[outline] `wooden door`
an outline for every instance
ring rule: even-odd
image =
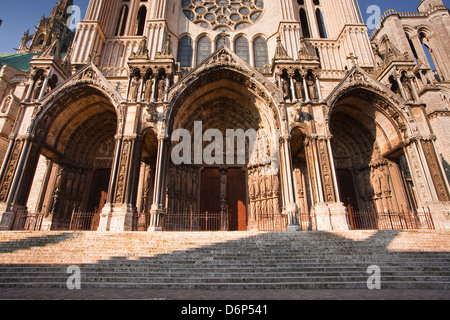
[[[240,168],[229,168],[227,174],[227,203],[229,211],[230,216],[229,231],[247,231],[247,210],[246,205],[247,201],[246,175],[244,171]]]
[[[220,172],[218,168],[207,168],[202,171],[201,180],[200,207],[200,216],[196,218],[193,222],[200,230],[207,231],[218,231],[222,229],[222,221],[217,219],[217,214],[221,212],[220,201]]]
[[[352,174],[349,170],[345,169],[338,169],[337,172],[338,179],[338,183],[341,200],[347,208],[349,212],[359,211],[358,204],[355,191]]]
[[[218,168],[207,168],[202,171],[201,178],[200,208],[201,212],[220,212],[220,172]]]
[[[99,169],[94,173],[91,186],[90,193],[89,201],[87,207],[87,212],[96,212],[103,208],[102,202],[102,198],[108,191],[111,169]]]

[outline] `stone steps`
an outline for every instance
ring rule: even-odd
[[[66,232],[0,232],[0,288],[34,287],[41,288],[65,287],[68,278],[67,267],[75,264],[81,268],[81,283],[84,288],[210,289],[312,289],[367,288],[366,282],[369,276],[366,269],[372,264],[381,268],[381,284],[385,288],[450,289],[450,233],[433,231],[380,231],[351,231],[347,232],[287,232],[261,233],[257,232],[133,233]]]
[[[286,283],[274,282],[250,283],[251,282],[239,283],[221,283],[219,280],[214,283],[205,283],[201,282],[193,283],[176,282],[170,283],[142,283],[116,282],[92,283],[85,281],[81,283],[81,288],[88,289],[108,288],[113,289],[140,289],[163,290],[278,290],[309,290],[332,289],[367,289],[366,278],[358,282],[352,281],[306,282],[290,282]],[[450,288],[448,284],[440,281],[414,281],[414,284],[407,281],[400,280],[390,282],[382,280],[381,289],[396,289],[447,290]],[[2,288],[41,288],[45,289],[54,288],[67,288],[65,283],[52,282],[34,283],[7,283],[0,286]]]

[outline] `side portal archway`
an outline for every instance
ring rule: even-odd
[[[399,112],[393,113],[394,108],[378,94],[370,90],[359,88],[348,91],[339,98],[333,106],[329,121],[330,130],[333,137],[331,143],[334,157],[340,197],[350,214],[360,212],[389,213],[410,212],[417,210],[416,193],[403,144],[404,131],[409,129],[404,125],[404,116]],[[364,228],[376,226],[376,221],[367,221],[359,223],[353,221],[352,228]]]
[[[37,203],[28,201],[32,206],[36,206],[38,211],[44,214],[47,224],[53,229],[69,229],[74,211],[96,215],[98,219],[87,222],[80,228],[87,229],[97,229],[100,212],[108,199],[110,180],[114,159],[116,142],[115,138],[118,128],[118,120],[117,111],[110,98],[95,86],[81,84],[76,85],[60,96],[49,102],[37,119],[36,125],[40,148],[40,159],[46,159],[47,164],[45,178],[42,185],[31,185],[31,195],[40,195]]]

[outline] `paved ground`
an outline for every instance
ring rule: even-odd
[[[216,301],[221,300],[329,300],[450,300],[450,290],[403,290],[399,289],[363,290],[251,290],[241,290],[237,291],[231,290],[160,290],[132,289],[83,289],[79,290],[57,289],[2,289],[0,292],[0,300],[173,300],[212,300]]]

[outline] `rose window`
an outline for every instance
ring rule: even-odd
[[[264,4],[263,0],[182,0],[182,8],[185,15],[189,20],[198,25],[207,29],[225,31],[239,30],[249,26],[260,19],[259,18],[263,15]]]

